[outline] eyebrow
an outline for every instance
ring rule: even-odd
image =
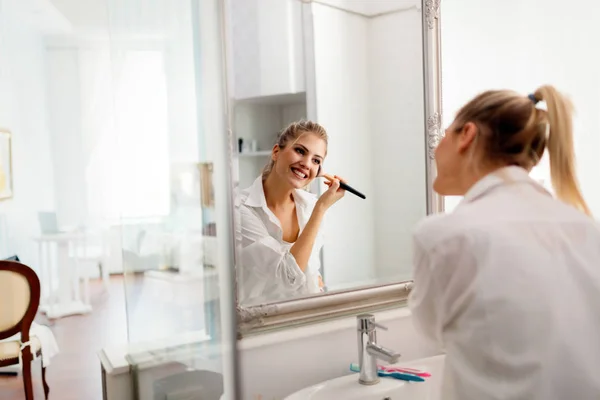
[[[308,152],[310,152],[309,149],[304,146],[304,145],[297,143],[296,145],[300,147],[301,147]],[[315,156],[321,159],[323,159],[323,157],[321,155],[315,154]]]

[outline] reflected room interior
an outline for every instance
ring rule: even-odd
[[[237,262],[238,294],[241,306],[252,306],[363,287],[411,280],[410,236],[415,223],[427,214],[426,164],[423,86],[424,82],[421,3],[417,1],[389,1],[313,2],[308,6],[295,2],[279,2],[274,9],[271,3],[231,0],[229,54],[229,76],[234,155],[233,164],[235,195],[243,198],[236,215],[239,225]],[[273,280],[280,280],[279,288],[274,284],[264,289],[248,283],[264,261],[258,261],[264,254],[255,249],[266,238],[248,238],[248,213],[262,216],[264,227],[279,244],[277,260],[269,260],[265,268],[271,270],[286,269],[288,275],[304,268],[288,261],[289,245],[280,239],[272,224],[278,225],[280,221],[268,218],[269,211],[247,206],[245,196],[273,157],[272,150],[280,134],[292,123],[303,120],[315,121],[328,132],[327,154],[321,165],[323,171],[343,177],[350,185],[366,195],[364,200],[349,193],[327,210],[311,253],[319,261],[307,267],[318,269],[323,283],[323,290],[311,291],[286,282],[286,274],[274,275]],[[323,178],[315,178],[307,188],[315,199],[327,189]],[[278,13],[289,15],[288,19],[277,18]]]

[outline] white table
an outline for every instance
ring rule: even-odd
[[[79,314],[84,314],[92,311],[89,299],[89,281],[88,274],[84,274],[84,289],[85,301],[81,300],[80,279],[79,246],[85,247],[86,234],[82,232],[46,234],[33,238],[38,244],[41,289],[40,310],[46,314],[48,318],[53,319]]]

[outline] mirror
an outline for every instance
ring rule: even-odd
[[[431,171],[428,143],[439,134],[439,124],[427,104],[428,76],[432,71],[423,62],[435,62],[424,53],[423,20],[437,21],[437,6],[427,2],[425,19],[421,0],[227,0],[226,21],[228,57],[228,85],[236,230],[236,269],[238,302],[243,314],[257,306],[275,305],[295,300],[308,302],[317,297],[409,281],[411,277],[411,233],[414,226],[431,209],[432,199],[428,190]],[[334,198],[321,173],[342,177],[345,183],[365,195],[364,199],[346,190],[344,196],[330,206],[323,198]]]

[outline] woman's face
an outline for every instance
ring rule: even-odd
[[[325,141],[313,133],[304,133],[297,139],[291,141],[286,147],[282,149],[276,144],[273,149],[272,157],[275,162],[274,171],[280,179],[286,182],[294,188],[302,188],[306,186],[316,177],[319,172],[319,168],[323,161],[327,150]]]
[[[434,190],[439,194],[446,196],[457,195],[462,196],[468,188],[465,186],[466,174],[470,173],[469,168],[473,169],[471,152],[477,133],[477,126],[471,122],[466,124],[458,131],[454,122],[446,131],[435,151],[435,158],[437,170],[437,175],[433,185]]]

